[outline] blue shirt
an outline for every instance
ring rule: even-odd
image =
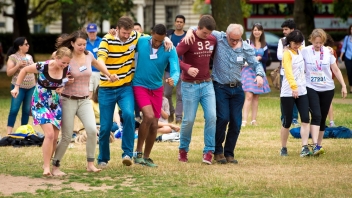
[[[148,89],[154,90],[160,88],[163,84],[163,79],[164,71],[168,63],[170,63],[170,75],[174,82],[174,85],[176,85],[178,81],[180,73],[180,69],[179,62],[176,50],[174,47],[170,52],[166,51],[163,44],[159,47],[157,53],[156,51],[157,58],[153,59],[149,56],[153,54],[151,43],[151,36],[145,36],[139,38],[136,50],[138,53],[138,60],[136,69],[134,77],[132,83],[133,86],[141,86]]]
[[[180,36],[176,35],[174,33],[168,36],[172,42],[175,47],[177,47],[177,46],[185,36],[186,34],[185,32],[184,34]],[[168,64],[165,70],[165,71],[170,72],[170,68]],[[182,60],[182,57],[179,58]]]
[[[345,53],[345,57],[346,57],[351,60],[352,60],[352,42],[351,38],[352,39],[351,35],[346,35],[348,36],[345,36],[342,48],[341,47],[341,52],[344,53]]]
[[[102,39],[103,38],[101,38],[97,36],[95,42],[94,40],[93,46],[90,40],[89,39],[88,37],[87,41],[86,50],[90,51],[93,55],[96,60],[97,58],[97,54],[100,43]],[[92,64],[92,72],[99,72],[98,68],[97,70]]]
[[[263,68],[260,62],[256,59],[255,55],[254,50],[247,42],[242,41],[242,47],[234,49],[230,46],[227,40],[226,33],[217,31],[212,31],[212,35],[217,39],[217,47],[215,48],[215,52],[213,60],[213,64],[212,75],[213,80],[221,84],[227,84],[241,82],[241,71],[244,64],[246,61],[250,68],[251,66],[257,75],[265,76]]]

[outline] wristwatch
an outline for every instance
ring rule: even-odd
[[[263,78],[263,75],[259,74],[256,74],[256,76],[259,76]]]

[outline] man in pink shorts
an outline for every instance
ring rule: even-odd
[[[180,71],[179,63],[177,53],[175,47],[170,51],[166,51],[163,44],[164,39],[166,35],[166,26],[159,24],[152,29],[152,36],[145,36],[140,38],[137,45],[138,58],[137,67],[134,78],[132,82],[135,99],[143,114],[143,120],[139,128],[137,146],[136,150],[137,154],[134,158],[135,164],[140,164],[152,167],[158,167],[149,157],[157,135],[158,121],[161,112],[163,93],[163,79],[164,71],[168,63],[170,64],[170,71],[171,77],[166,79],[166,81],[170,86],[174,86],[179,79]],[[145,143],[144,154],[142,151],[144,143]]]

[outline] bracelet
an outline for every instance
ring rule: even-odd
[[[16,84],[16,83],[13,85],[18,86],[20,87],[20,84]]]

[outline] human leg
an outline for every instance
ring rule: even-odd
[[[252,118],[251,125],[252,125],[256,126],[257,124],[256,125],[256,120],[258,109],[259,95],[257,94],[253,94],[252,105]]]
[[[61,98],[62,108],[62,116],[61,139],[59,143],[54,142],[53,148],[55,147],[55,150],[53,149],[55,152],[52,162],[53,166],[52,173],[57,176],[65,175],[65,173],[61,171],[60,172],[59,166],[60,168],[60,162],[62,159],[71,141],[73,130],[74,122],[74,118],[76,114],[78,107],[78,101],[76,100],[71,99],[63,97]]]
[[[24,125],[28,124],[29,117],[30,113],[31,103],[32,97],[35,87],[28,89],[23,89],[25,93],[24,93],[25,95],[23,99],[22,108],[22,114],[21,121],[21,125]]]
[[[41,127],[43,129],[45,137],[42,145],[43,159],[44,163],[43,168],[44,169],[43,174],[45,176],[50,176],[52,175],[50,171],[50,160],[52,156],[53,151],[53,147],[55,139],[57,139],[58,134],[59,132],[58,130],[54,130],[55,127],[52,124],[48,123],[46,124],[42,124]]]
[[[317,91],[308,87],[307,88],[307,94],[309,102],[309,108],[311,115],[310,130],[312,138],[313,144],[317,144],[319,133],[320,124],[322,116],[321,115],[320,103],[320,99]]]
[[[302,146],[308,146],[309,132],[310,134],[309,125],[309,103],[308,96],[306,95],[301,95],[303,96],[299,96],[299,98],[295,99],[295,103],[299,112],[301,119],[301,128],[300,132],[302,141]]]
[[[334,96],[334,90],[330,90],[328,91],[321,92],[319,93],[320,103],[321,115],[322,117],[319,130],[319,134],[317,143],[320,147],[322,144],[325,128],[325,125],[328,112],[329,112],[329,108],[331,105],[332,100]]]
[[[245,101],[243,107],[242,125],[242,126],[246,126],[247,119],[249,112],[250,107],[252,103],[253,97],[254,94],[251,92],[245,92]]]
[[[205,146],[203,152],[204,153],[208,153],[210,150],[213,154],[215,150],[215,142],[216,120],[216,102],[214,89],[213,84],[212,82],[208,82],[206,83],[201,83],[201,92],[200,103],[203,109],[205,121],[204,132],[204,140]]]
[[[110,141],[109,143],[110,136],[110,132],[112,125],[113,120],[113,116],[115,109],[116,103],[118,99],[118,95],[116,94],[117,90],[122,88],[113,89],[100,87],[98,97],[100,113],[100,121],[99,142],[99,147],[98,164],[103,163],[103,162],[107,164],[110,159]]]
[[[289,134],[289,128],[291,124],[292,120],[292,113],[293,109],[294,99],[293,97],[281,97],[280,100],[281,100],[283,117],[282,123],[282,127],[280,132],[281,136],[281,142],[282,148],[288,148],[286,147]]]
[[[87,160],[87,168],[86,168],[88,172],[97,172],[101,171],[101,169],[97,169],[94,165],[97,136],[97,130],[95,122],[95,118],[91,103],[88,99],[83,99],[85,100],[79,100],[78,103],[79,107],[77,111],[77,115],[83,124],[84,127],[87,134],[86,150]]]
[[[15,123],[18,112],[22,103],[24,99],[26,94],[25,93],[25,89],[21,88],[19,88],[19,92],[16,98],[12,97],[11,98],[11,102],[10,109],[8,117],[7,130],[7,134],[11,134],[13,132],[13,128]],[[11,84],[11,91],[14,87],[15,86]],[[22,108],[23,110],[23,107]]]
[[[331,102],[328,114],[329,120],[329,125],[330,127],[334,127],[335,126],[334,119],[333,110],[333,106]]]
[[[347,75],[348,80],[350,88],[350,93],[352,93],[352,60],[347,58],[345,58],[345,64]]]
[[[164,85],[163,83],[164,89],[164,96],[168,99],[170,111],[170,115],[168,120],[170,123],[174,121],[174,119],[175,109],[173,105],[172,95],[173,87],[168,84],[165,80],[166,79],[170,77],[170,73],[167,71],[165,71],[164,76]]]
[[[245,97],[243,92],[242,87],[235,87],[237,88],[232,88],[233,94],[232,92],[232,96],[230,100],[230,104],[229,109],[231,109],[230,114],[230,121],[227,133],[224,149],[224,154],[227,159],[230,157],[234,158],[234,152],[240,132],[241,126],[241,122],[242,116],[240,112],[244,104]]]
[[[181,74],[178,82],[176,86],[176,107],[175,112],[176,120],[176,124],[181,124],[183,112],[182,96],[181,89]]]
[[[200,99],[199,94],[200,96],[200,90],[199,85],[185,82],[181,82],[182,95],[183,107],[184,115],[182,121],[180,135],[180,142],[179,149],[181,149],[188,153],[189,149],[189,145],[191,140],[192,130],[194,123],[198,106]]]
[[[122,116],[121,116],[123,120],[122,124],[123,126],[122,147],[123,153],[122,152],[122,157],[128,156],[128,157],[132,158],[133,154],[134,142],[135,134],[135,130],[134,109],[134,100],[135,102],[132,86],[126,86],[118,89],[118,104],[122,112]]]

